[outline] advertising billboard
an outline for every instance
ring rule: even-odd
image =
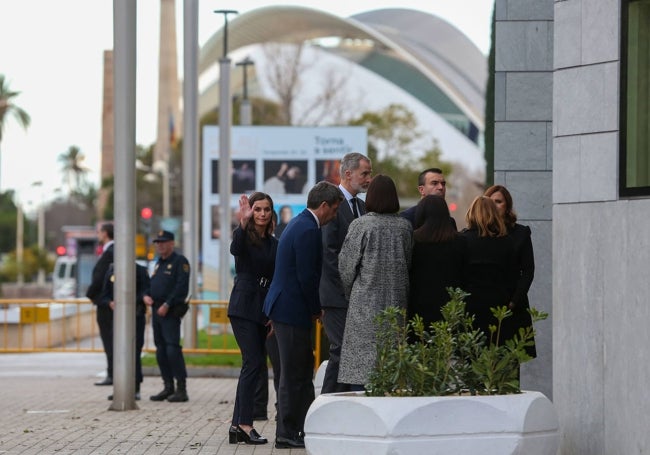
[[[219,219],[220,205],[226,200],[232,210],[230,232],[239,224],[239,196],[261,190],[273,197],[275,213],[294,216],[304,209],[308,192],[317,181],[326,180],[338,185],[340,160],[345,154],[353,152],[367,154],[367,132],[365,127],[307,127],[275,126],[233,126],[231,132],[231,153],[228,165],[231,170],[232,183],[231,191],[224,197],[219,192],[219,126],[206,126],[203,130],[202,243],[203,297],[207,299],[219,299],[220,240],[222,227]],[[234,261],[231,256],[231,262],[228,266],[234,275]],[[283,228],[281,219],[279,229]]]

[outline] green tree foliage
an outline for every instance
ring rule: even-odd
[[[392,104],[382,110],[364,112],[357,118],[350,121],[349,126],[366,126],[368,133],[368,149],[367,156],[371,159],[373,167],[373,174],[383,174],[391,176],[396,183],[399,197],[414,198],[420,197],[417,188],[417,177],[422,170],[432,167],[441,168],[446,175],[451,174],[452,168],[451,163],[445,162],[440,159],[441,151],[435,139],[430,139],[428,147],[420,145],[427,140],[424,133],[420,131],[415,114],[405,106],[398,104]]]
[[[84,165],[85,157],[78,146],[70,146],[66,152],[62,153],[58,156],[58,160],[61,165],[61,169],[63,176],[63,182],[68,188],[71,195],[80,193],[87,187],[87,176],[90,170]]]
[[[15,248],[16,240],[17,218],[17,208],[14,202],[15,194],[13,190],[8,190],[0,194],[0,253],[7,253]]]
[[[31,120],[28,113],[14,103],[13,99],[18,96],[21,92],[12,91],[3,74],[0,74],[0,152],[1,150],[1,143],[3,138],[3,134],[8,118],[13,117],[25,130],[29,127]],[[0,155],[0,164],[1,162],[1,153]]]
[[[135,153],[136,163],[136,209],[138,214],[143,207],[150,207],[156,216],[162,215],[162,178],[153,171],[153,157],[154,145],[147,147],[140,145],[136,145]],[[114,180],[113,176],[109,176],[102,181],[101,188],[107,191],[108,195],[107,203],[103,213],[101,215],[103,219],[108,220],[114,219]],[[182,160],[181,158],[182,142],[179,140],[175,147],[172,148],[172,156],[170,160],[170,170],[180,166]],[[170,208],[172,216],[179,213],[181,209],[179,204],[171,204]],[[172,185],[172,190],[176,188],[175,182],[169,180]],[[179,186],[178,194],[182,187]]]
[[[26,282],[30,282],[35,281],[39,270],[43,268],[47,274],[52,272],[54,267],[54,259],[48,256],[46,252],[40,249],[37,246],[33,245],[23,250],[23,273]],[[0,281],[5,282],[16,282],[18,273],[18,264],[16,260],[16,251],[14,250],[8,256],[0,270]]]

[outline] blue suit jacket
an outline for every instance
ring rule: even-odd
[[[283,233],[278,246],[274,273],[270,288],[264,302],[264,313],[273,321],[304,328],[311,328],[313,321],[313,317],[319,315],[321,311],[319,296],[319,285],[322,267],[322,253],[321,232],[315,219],[310,211],[305,209],[288,224]]]

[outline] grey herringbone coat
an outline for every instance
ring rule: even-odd
[[[345,293],[349,300],[349,304],[343,340],[338,381],[342,383],[365,385],[376,360],[376,330],[375,317],[388,306],[407,307],[409,284],[409,273],[412,245],[412,226],[407,220],[396,214],[379,214],[371,212],[351,222],[339,256],[339,270]]]

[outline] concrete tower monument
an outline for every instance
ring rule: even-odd
[[[177,47],[175,9],[175,0],[160,0],[160,32],[159,65],[158,110],[157,131],[157,138],[154,150],[154,165],[163,175],[164,184],[169,191],[168,168],[163,166],[168,165],[171,151],[182,132],[182,118],[180,112],[180,87],[177,64]],[[170,216],[169,209],[169,197],[165,197],[163,205],[163,216]]]

